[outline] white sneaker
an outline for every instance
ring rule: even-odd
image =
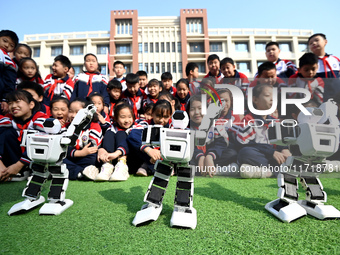
[[[109,180],[110,181],[125,181],[129,178],[128,167],[124,162],[120,160],[114,167],[115,169]]]
[[[91,166],[87,166],[83,171],[84,172],[82,172],[85,177],[91,180],[95,180],[95,179],[99,172],[98,168],[93,165],[89,165]]]
[[[113,167],[112,163],[111,163],[107,162],[109,163],[104,163],[101,168],[100,173],[96,176],[95,181],[108,181],[113,172],[114,167]]]

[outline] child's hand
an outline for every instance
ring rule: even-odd
[[[91,143],[88,143],[81,151],[80,150],[81,154],[83,157],[97,152],[98,150],[98,146],[90,147],[91,145]]]
[[[107,114],[109,114],[109,110],[108,106],[104,106],[104,112]]]
[[[155,149],[148,149],[151,147],[147,147],[149,148],[146,148],[147,153],[151,158],[154,162],[161,159],[161,155],[159,150]]]
[[[103,162],[107,162],[108,155],[107,151],[103,148],[100,148],[98,151],[97,159],[99,163],[101,161]]]
[[[65,125],[66,121],[63,119],[58,119],[62,127]]]
[[[280,152],[284,155],[285,159],[286,159],[291,156],[292,156],[291,152],[287,149],[284,149]]]
[[[273,157],[277,162],[277,163],[281,165],[282,164],[286,161],[286,159],[283,153],[276,151],[275,151],[273,155]]]
[[[9,111],[8,103],[3,101],[2,103],[1,101],[1,109],[3,113],[3,114],[7,114]]]
[[[0,182],[5,181],[10,181],[14,175],[18,174],[23,167],[25,165],[21,162],[19,161],[11,165],[7,168],[6,168],[1,171],[0,172]]]
[[[98,114],[98,118],[101,124],[105,124],[106,122],[104,117],[99,113]]]

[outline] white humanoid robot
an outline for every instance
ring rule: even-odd
[[[62,161],[65,158],[68,146],[74,146],[81,131],[91,122],[93,115],[96,111],[95,105],[89,105],[88,107],[79,111],[65,133],[60,134],[61,127],[60,122],[56,119],[46,119],[43,124],[45,133],[39,133],[38,131],[26,130],[23,139],[23,146],[26,146],[27,155],[32,161],[30,167],[34,173],[29,179],[22,195],[27,199],[16,204],[8,211],[8,215],[11,215],[24,212],[36,207],[45,202],[45,198],[40,195],[42,186],[51,173],[52,179],[50,189],[48,196],[49,203],[44,204],[39,211],[39,215],[59,215],[68,208],[73,205],[73,201],[69,199],[65,199],[65,194],[68,184],[68,170]]]
[[[224,102],[219,104],[212,104],[208,106],[207,112],[202,121],[202,128],[195,133],[195,131],[186,129],[188,125],[189,119],[187,113],[183,111],[176,111],[172,117],[172,124],[173,128],[166,128],[156,125],[146,127],[143,131],[142,138],[143,144],[160,146],[161,155],[163,160],[157,160],[155,164],[155,173],[153,178],[150,183],[144,198],[145,203],[137,213],[131,224],[137,226],[148,222],[157,220],[162,210],[162,205],[163,197],[167,188],[173,169],[176,168],[177,172],[177,183],[174,204],[174,210],[170,222],[170,227],[181,227],[195,229],[197,224],[197,214],[195,208],[193,208],[193,199],[195,167],[188,164],[192,157],[195,143],[195,136],[197,145],[204,145],[206,140],[207,132],[212,124],[214,118],[218,116],[224,107]]]
[[[279,198],[266,204],[265,208],[271,213],[284,222],[290,222],[306,215],[309,214],[319,219],[340,218],[340,212],[334,207],[330,205],[323,205],[327,200],[327,195],[318,177],[321,172],[326,171],[339,170],[340,166],[340,161],[326,161],[326,158],[332,155],[338,150],[339,144],[339,122],[336,116],[338,107],[331,99],[317,108],[306,108],[312,114],[308,116],[301,113],[298,116],[298,124],[292,120],[291,125],[287,120],[284,127],[279,122],[273,127],[269,129],[269,138],[271,143],[281,145],[288,145],[291,152],[292,156],[288,158],[277,178],[279,187],[278,196]],[[298,189],[298,182],[296,177],[299,177],[303,188],[306,190],[306,200],[299,200]],[[292,170],[287,174],[287,169]]]

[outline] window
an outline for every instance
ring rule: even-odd
[[[144,53],[148,53],[148,43],[144,43]]]
[[[187,27],[187,33],[202,33],[202,25],[203,21],[202,18],[188,18],[186,19]]]
[[[141,54],[143,50],[142,43],[138,43],[139,54],[140,52]]]
[[[81,45],[79,46],[71,46],[70,49],[70,55],[83,55],[83,46]]]
[[[210,45],[210,52],[222,52],[222,42],[211,42]]]
[[[175,48],[176,44],[175,42],[172,42],[172,52],[176,52],[176,46]]]
[[[197,65],[198,65],[198,69],[199,73],[206,73],[205,67],[205,63],[203,62],[198,62]]]
[[[159,63],[156,63],[156,73],[160,73]]]
[[[131,49],[130,44],[117,44],[116,47],[116,54],[131,54]]]
[[[173,73],[174,73],[178,72],[176,70],[176,62],[174,62],[173,64],[172,62],[173,71],[172,69]]]
[[[145,67],[144,71],[148,73],[149,72],[148,69],[148,63],[145,63]]]
[[[204,44],[202,43],[192,42],[194,43],[189,43],[190,51],[191,52],[204,52]]]
[[[181,73],[182,73],[182,62],[178,62],[178,72]]]
[[[235,45],[235,50],[238,52],[248,52],[248,43],[246,42],[236,42]]]
[[[125,34],[126,35],[132,35],[132,20],[130,19],[119,19],[121,20],[116,20],[116,27],[117,35]]]
[[[299,52],[308,52],[306,51],[308,50],[307,43],[300,43],[299,42],[298,47]]]
[[[34,47],[33,50],[33,57],[40,57],[40,47]]]
[[[155,44],[155,52],[158,53],[159,53],[159,44],[157,41]]]
[[[259,66],[265,62],[263,61],[257,61],[257,66]]]
[[[131,73],[132,71],[131,64],[126,64],[125,67],[126,73]]]
[[[74,66],[73,67],[75,72],[75,76],[82,72],[82,66],[80,65],[76,65]]]
[[[55,46],[51,47],[51,56],[57,56],[62,54],[62,46]]]
[[[265,49],[266,43],[264,42],[256,42],[255,45],[255,50],[258,52],[263,52],[267,51]]]
[[[166,52],[170,52],[170,42],[167,42],[166,45]]]
[[[290,42],[285,42],[283,43],[279,43],[280,50],[283,52],[291,52],[291,46]]]
[[[103,75],[107,75],[107,66],[105,64],[101,64],[101,74]]]
[[[242,62],[237,62],[237,70],[241,72],[250,72],[250,62],[246,61]]]
[[[180,54],[181,50],[181,42],[178,42],[177,45],[177,52],[179,52]]]
[[[161,42],[161,52],[165,52],[165,47],[164,42]]]
[[[139,70],[143,70],[143,63],[139,63],[138,68]]]
[[[171,72],[171,68],[170,64],[172,64],[168,62],[167,65],[167,70],[165,71],[170,72]]]
[[[151,63],[150,66],[150,73],[152,73],[153,75],[154,71],[154,63]]]
[[[152,43],[150,43],[150,53],[153,53],[154,49],[153,48],[154,44]]]
[[[163,74],[165,71],[165,63],[161,63],[162,71]]]
[[[109,45],[97,45],[97,54],[100,55],[107,54],[109,51]]]

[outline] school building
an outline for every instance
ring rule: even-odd
[[[307,38],[313,34],[313,30],[279,29],[242,29],[222,28],[214,29],[208,28],[207,9],[180,9],[180,16],[156,16],[148,17],[138,16],[138,10],[111,10],[110,25],[110,31],[99,31],[24,35],[24,42],[33,48],[33,58],[37,61],[43,78],[49,73],[54,57],[61,54],[69,57],[77,73],[83,69],[83,56],[87,53],[93,53],[97,55],[103,73],[113,78],[112,65],[114,61],[119,60],[126,64],[127,73],[143,70],[148,73],[149,79],[154,78],[160,79],[161,73],[168,71],[172,73],[175,81],[185,76],[185,67],[188,62],[198,63],[200,76],[204,76],[207,72],[206,58],[211,54],[217,54],[220,58],[229,57],[234,58],[238,70],[244,73],[249,77],[253,77],[257,70],[257,66],[266,60],[265,53],[265,44],[270,41],[277,41],[281,49],[280,57],[297,63],[302,54],[307,51]]]

